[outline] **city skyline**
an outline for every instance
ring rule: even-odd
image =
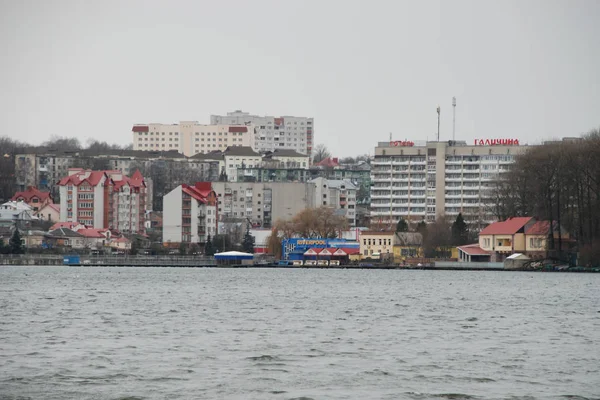
[[[5,113],[2,135],[36,144],[54,135],[79,138],[84,144],[90,137],[128,145],[131,125],[148,121],[168,123],[191,119],[210,124],[210,116],[240,109],[258,115],[304,115],[314,117],[317,128],[314,144],[325,144],[335,155],[348,156],[370,152],[374,142],[392,140],[433,140],[437,132],[437,105],[441,107],[440,140],[452,139],[452,96],[457,97],[456,138],[471,142],[477,138],[517,138],[523,143],[536,144],[543,140],[578,135],[598,127],[597,111],[600,107],[600,94],[593,84],[600,62],[600,34],[595,17],[600,13],[600,3],[584,0],[575,2],[545,1],[483,3],[471,1],[443,2],[303,2],[301,6],[277,2],[177,3],[168,7],[160,2],[105,2],[101,4],[80,4],[69,1],[38,3],[1,3],[2,44],[11,63],[2,65],[0,103]]]

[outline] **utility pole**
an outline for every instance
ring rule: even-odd
[[[454,97],[452,98],[453,114],[453,124],[452,139],[454,142],[455,138],[455,134],[456,110],[456,97]]]
[[[439,104],[437,107],[438,122],[437,120],[437,140],[439,143],[440,137],[440,114],[441,110]]]

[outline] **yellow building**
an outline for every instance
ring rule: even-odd
[[[399,232],[395,234],[394,243],[394,263],[401,263],[412,258],[423,258],[423,253],[422,243],[423,241],[421,233],[408,232]]]
[[[548,249],[548,240],[553,235],[556,239],[558,236],[558,229],[556,225],[551,228],[549,221],[536,221],[536,219],[531,217],[516,217],[491,224],[480,232],[479,237],[479,248],[490,253],[493,261],[502,261],[509,255],[515,253],[520,253],[528,255],[530,257],[545,257]],[[569,237],[566,232],[561,232],[562,239],[568,241]]]
[[[379,259],[388,256],[393,256],[393,247],[395,232],[377,231],[361,231],[359,238],[361,259],[371,258],[372,259]]]

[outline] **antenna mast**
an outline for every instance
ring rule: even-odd
[[[453,124],[452,139],[454,142],[455,138],[455,134],[456,110],[456,97],[454,97],[452,98],[453,114]]]

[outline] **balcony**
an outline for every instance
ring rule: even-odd
[[[246,190],[245,195],[247,197],[252,197],[253,195],[253,191],[251,190]]]
[[[38,171],[41,172],[48,172],[48,167],[45,165],[41,165],[38,167]]]

